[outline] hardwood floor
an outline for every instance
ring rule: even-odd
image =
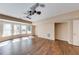
[[[58,40],[54,41],[41,38],[36,37],[34,38],[27,37],[23,38],[19,38],[7,41],[0,43],[0,55],[79,55],[79,47],[71,45],[66,42]]]

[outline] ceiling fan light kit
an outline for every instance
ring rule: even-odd
[[[45,5],[43,4],[37,3],[33,5],[30,9],[31,10],[24,13],[26,15],[26,19],[27,18],[31,19],[30,15],[31,16],[35,14],[40,15],[41,13],[41,11],[37,11],[36,8],[41,7],[45,7]]]

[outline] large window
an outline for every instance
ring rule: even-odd
[[[12,27],[11,23],[3,23],[3,35],[1,36],[11,36],[12,34]]]
[[[4,37],[7,36],[17,35],[22,34],[31,34],[32,32],[32,26],[27,24],[21,23],[14,22],[16,23],[12,22],[4,21],[0,23],[0,27],[1,27],[0,31],[0,35]]]
[[[26,34],[26,25],[21,25],[21,32],[22,34]]]
[[[15,35],[20,34],[20,25],[18,24],[14,24],[14,33],[13,34]]]

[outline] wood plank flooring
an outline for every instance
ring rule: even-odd
[[[53,40],[49,40],[41,38],[36,37],[32,38],[28,37],[22,37],[24,38],[19,38],[11,40],[10,40],[0,43],[0,55],[79,55],[79,47],[71,45],[66,42],[58,40],[54,41]]]

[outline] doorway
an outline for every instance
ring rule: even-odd
[[[58,40],[67,41],[68,39],[68,23],[66,22],[62,22],[64,23],[55,23],[55,41],[57,39]]]

